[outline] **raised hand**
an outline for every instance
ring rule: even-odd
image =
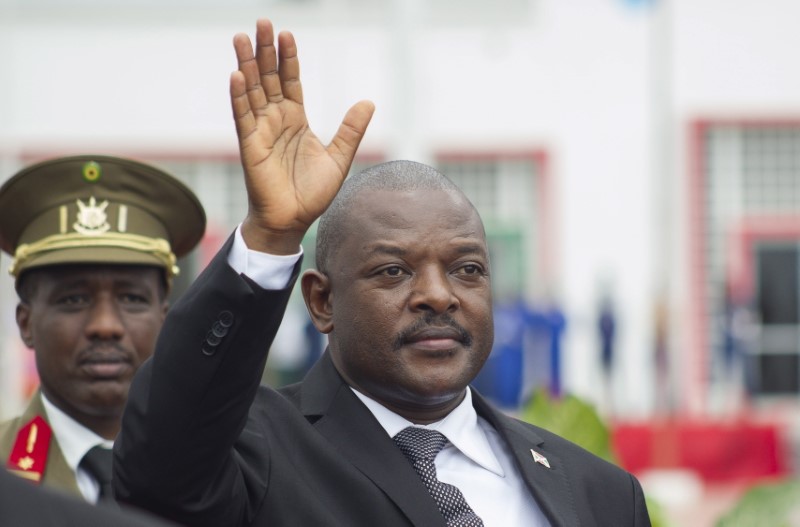
[[[249,248],[275,254],[295,254],[306,230],[333,200],[348,172],[354,156],[374,111],[374,105],[368,101],[360,101],[349,109],[330,144],[324,146],[309,127],[304,108],[296,45],[292,33],[284,32],[279,33],[276,52],[273,28],[270,20],[262,19],[257,22],[255,55],[248,35],[239,33],[234,38],[234,45],[240,68],[230,76],[230,93],[249,202],[248,214],[242,225],[242,234]]]

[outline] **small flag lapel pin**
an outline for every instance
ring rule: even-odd
[[[547,458],[532,449],[530,451],[532,455],[535,462],[540,464],[548,468],[551,468]]]

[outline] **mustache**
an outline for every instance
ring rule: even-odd
[[[458,340],[466,347],[470,347],[473,339],[470,333],[464,328],[448,313],[436,314],[426,311],[425,315],[407,327],[400,331],[394,340],[392,348],[395,351],[399,350],[414,335],[424,330],[431,328],[439,328],[448,327],[458,332],[459,336]]]
[[[83,349],[80,353],[79,357],[81,363],[104,362],[128,362],[131,358],[132,352],[117,342],[96,342]]]

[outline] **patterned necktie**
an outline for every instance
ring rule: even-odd
[[[99,485],[99,490],[98,503],[110,504],[114,502],[113,493],[111,485],[112,467],[112,451],[99,445],[90,449],[81,460],[80,467],[85,470],[95,478]]]
[[[446,520],[449,527],[483,527],[483,522],[469,506],[460,490],[456,487],[438,480],[434,460],[436,456],[448,442],[447,438],[437,431],[416,427],[407,427],[395,436],[394,440],[402,452],[409,460],[434,499],[440,511]]]

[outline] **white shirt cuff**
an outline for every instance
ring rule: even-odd
[[[301,245],[297,254],[289,255],[274,255],[252,250],[248,248],[241,234],[241,223],[236,229],[232,246],[227,259],[228,263],[237,273],[245,275],[265,290],[278,290],[286,288],[290,281],[293,269],[303,253]]]

